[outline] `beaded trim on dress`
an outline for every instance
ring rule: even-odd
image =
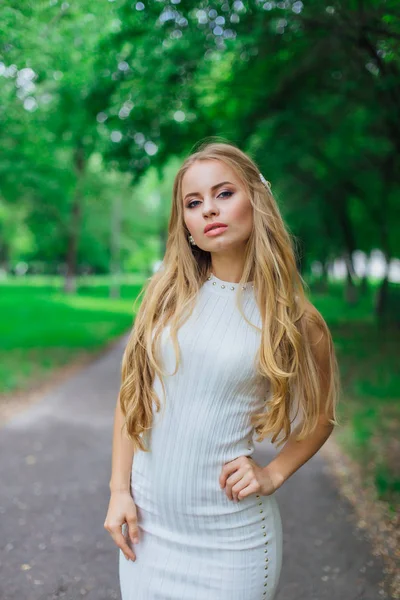
[[[204,284],[205,288],[221,293],[229,295],[234,291],[237,291],[239,287],[239,284],[222,280],[218,278],[211,272]],[[241,286],[243,291],[249,291],[253,290],[254,286],[254,282],[251,281]]]

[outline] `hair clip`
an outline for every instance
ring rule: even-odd
[[[259,175],[260,179],[265,186],[269,188],[267,189],[271,189],[271,183],[265,179],[263,175],[260,172]]]

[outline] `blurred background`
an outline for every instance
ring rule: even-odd
[[[132,328],[134,300],[145,280],[159,267],[165,248],[173,179],[179,165],[198,142],[214,135],[236,144],[254,158],[269,181],[286,222],[297,243],[299,268],[310,287],[309,296],[330,325],[338,354],[343,390],[338,416],[344,425],[334,434],[344,453],[360,467],[363,487],[372,489],[392,517],[400,506],[400,375],[398,365],[400,328],[400,7],[397,0],[341,1],[314,0],[273,2],[155,0],[148,2],[98,0],[22,2],[10,0],[0,10],[0,405],[43,381],[78,358],[97,351]]]

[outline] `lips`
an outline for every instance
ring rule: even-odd
[[[209,230],[220,227],[227,227],[227,225],[221,222],[216,222],[206,225],[206,227],[204,229],[204,233],[207,233]]]

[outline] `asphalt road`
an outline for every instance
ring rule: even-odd
[[[120,365],[126,338],[122,338],[111,350],[45,395],[42,400],[11,419],[0,430],[0,600],[36,600],[77,599],[102,600],[120,599],[118,579],[118,550],[103,526],[108,507],[113,415],[120,378]],[[374,556],[362,532],[356,528],[351,508],[336,489],[321,452],[312,458],[275,493],[281,509],[284,533],[283,566],[276,600],[379,600],[387,597],[382,592],[383,568],[382,559]],[[268,464],[276,449],[267,441],[256,445],[255,460],[260,464]]]

